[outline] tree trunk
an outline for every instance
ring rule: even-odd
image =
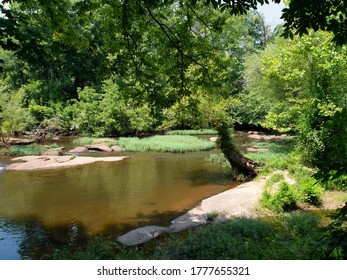
[[[248,179],[254,178],[258,173],[255,169],[255,165],[256,166],[260,164],[242,155],[237,148],[233,142],[228,125],[222,121],[220,125],[217,128],[218,134],[219,136],[218,143],[221,150],[231,165],[234,170],[234,177],[236,177],[240,174],[244,175]]]

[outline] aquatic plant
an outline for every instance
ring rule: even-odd
[[[41,155],[42,152],[48,150],[48,147],[41,146],[35,143],[36,144],[33,144],[25,146],[12,146],[7,150],[6,154],[10,155],[11,156],[18,156],[37,155]]]
[[[86,137],[82,137],[74,140],[73,143],[75,144],[84,146],[85,145],[98,144],[102,144],[108,146],[110,146],[117,145],[117,141],[116,139],[108,138],[100,138]]]
[[[167,130],[166,135],[216,135],[218,134],[216,130],[214,129],[200,129],[198,130],[176,130],[168,131]]]
[[[119,138],[118,143],[124,150],[129,151],[139,152],[148,151],[171,152],[175,152],[180,153],[185,152],[200,151],[209,150],[215,148],[215,143],[206,140],[198,139],[197,137],[191,136],[167,135],[162,136],[155,136],[141,139],[136,137],[124,138]]]

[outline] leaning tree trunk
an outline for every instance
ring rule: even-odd
[[[219,136],[218,143],[221,150],[231,165],[234,170],[234,175],[236,178],[239,174],[243,174],[247,178],[252,178],[257,175],[257,171],[255,170],[256,162],[242,155],[237,148],[233,142],[231,137],[230,130],[227,124],[223,121],[217,126],[218,136]]]

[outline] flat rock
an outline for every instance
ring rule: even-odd
[[[209,140],[213,142],[216,142],[218,139],[218,137],[210,137]]]
[[[241,185],[237,187],[211,197],[206,199],[201,202],[201,208],[205,213],[209,213],[215,211],[229,215],[230,217],[241,216],[254,216],[255,214],[253,210],[254,206],[257,205],[262,193],[262,188],[266,181],[266,179],[262,179],[259,181],[252,181]]]
[[[183,215],[172,221],[170,226],[169,228],[169,232],[178,232],[187,229],[195,227],[199,225],[202,225],[207,223],[207,213],[200,208],[196,207]]]
[[[126,156],[108,157],[92,157],[60,156],[25,156],[23,157],[18,157],[11,160],[14,161],[21,161],[23,162],[15,163],[11,164],[6,167],[7,170],[30,170],[49,169],[53,169],[63,167],[68,167],[72,166],[88,164],[96,162],[108,162],[119,161],[127,158]]]
[[[138,245],[146,242],[158,236],[162,233],[168,231],[168,229],[164,227],[152,226],[145,226],[147,227],[142,227],[131,231],[117,238],[117,241],[123,244],[123,245],[130,246]]]
[[[61,156],[63,155],[62,151],[58,150],[49,150],[42,152],[41,155],[54,156]]]
[[[81,147],[77,147],[73,149],[68,151],[70,153],[84,153],[88,152],[88,149],[86,147],[80,146]]]
[[[109,147],[104,145],[86,145],[86,147],[88,150],[92,150],[106,152],[111,152],[113,151],[112,148]]]
[[[288,136],[287,134],[277,135],[268,135],[260,134],[250,133],[252,134],[248,134],[247,136],[252,139],[259,140],[273,140],[278,139],[276,140],[282,139]]]
[[[267,151],[270,150],[268,148],[264,148],[250,147],[252,148],[247,148],[247,151],[250,152]]]

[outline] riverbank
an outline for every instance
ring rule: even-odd
[[[275,142],[257,143],[257,147],[267,147],[249,155],[266,163],[262,175],[257,179],[240,185],[234,188],[208,198],[201,201],[199,205],[171,222],[171,225],[167,227],[147,226],[133,230],[117,238],[117,241],[127,246],[139,245],[159,236],[164,233],[178,232],[214,221],[223,221],[238,217],[249,218],[257,218],[261,216],[269,216],[280,215],[286,212],[296,210],[304,211],[308,210],[323,211],[331,211],[343,206],[347,198],[344,191],[328,191],[323,189],[320,183],[313,178],[314,171],[304,166],[298,161],[297,156],[293,151],[292,139],[278,139],[281,141]]]
[[[270,175],[242,184],[234,188],[208,198],[202,200],[200,204],[181,216],[172,221],[170,226],[168,227],[149,226],[138,228],[118,237],[117,241],[127,246],[138,245],[157,237],[165,232],[178,232],[201,225],[207,224],[210,220],[219,221],[223,221],[237,217],[257,217],[258,214],[255,208],[258,204],[266,182],[272,175],[271,173]],[[287,178],[288,182],[290,180],[288,176]]]

